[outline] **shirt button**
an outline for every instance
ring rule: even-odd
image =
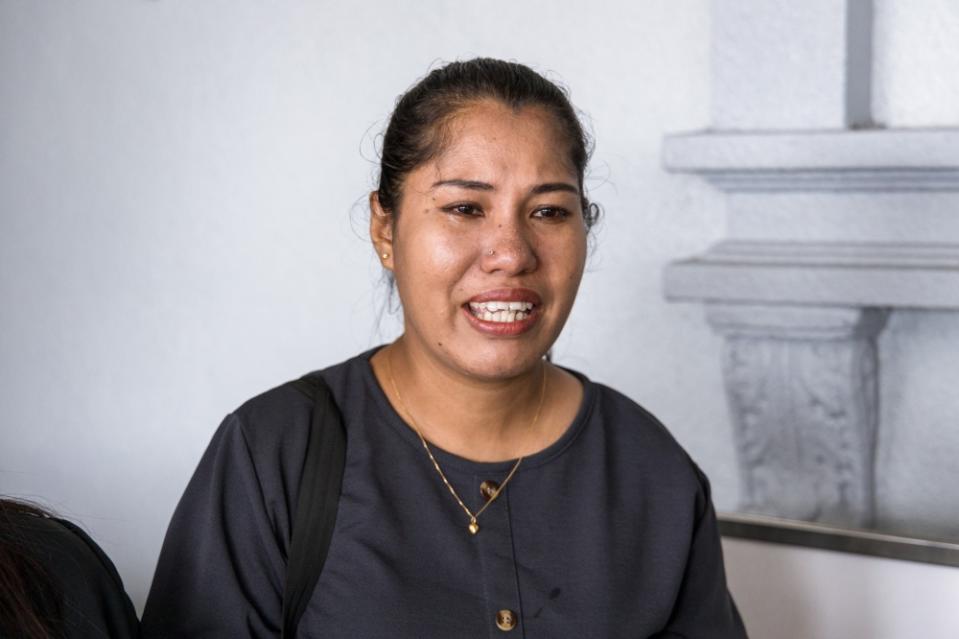
[[[498,612],[496,616],[496,623],[498,628],[503,631],[509,631],[515,628],[517,621],[516,615],[512,610],[504,609]]]
[[[480,488],[481,494],[486,501],[489,501],[496,493],[499,488],[499,484],[493,480],[482,481]]]

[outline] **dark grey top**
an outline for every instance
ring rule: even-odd
[[[327,563],[299,627],[299,637],[364,639],[439,638],[679,637],[720,639],[746,637],[726,585],[718,533],[707,479],[659,422],[627,397],[581,376],[585,395],[576,419],[557,443],[526,459],[506,489],[479,519],[480,533],[470,536],[467,517],[441,482],[416,435],[393,410],[371,370],[368,352],[321,372],[344,415],[348,444],[343,489]],[[292,515],[310,424],[310,400],[288,385],[255,397],[223,420],[177,508],[167,534],[142,622],[144,637],[277,637]],[[484,480],[502,481],[513,463],[478,463],[435,449],[435,455],[456,490],[474,512],[484,502],[479,487]],[[512,611],[519,621],[511,631],[496,626],[499,611]]]

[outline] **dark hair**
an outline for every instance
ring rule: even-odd
[[[17,524],[18,519],[25,517],[50,517],[49,513],[29,504],[0,498],[0,637],[17,637],[25,639],[47,639],[63,636],[63,609],[62,594],[54,584],[51,576],[38,561],[32,558],[32,554],[24,551],[27,542]]]
[[[453,62],[432,71],[398,99],[383,139],[377,197],[384,210],[395,212],[400,199],[403,182],[409,172],[436,156],[443,148],[446,128],[457,112],[471,103],[486,99],[495,99],[517,111],[525,106],[539,106],[552,114],[569,146],[569,158],[578,175],[585,224],[590,227],[598,217],[599,207],[587,199],[583,184],[585,171],[591,152],[591,144],[565,90],[524,65],[490,58],[476,58],[468,61]]]

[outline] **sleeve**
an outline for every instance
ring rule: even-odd
[[[664,631],[657,635],[657,639],[746,639],[747,635],[744,625],[727,586],[719,532],[707,477],[694,465],[703,490],[696,500],[697,516],[682,584],[669,621]]]
[[[142,619],[142,638],[225,637],[235,639],[278,636],[282,624],[281,609],[288,539],[272,519],[270,504],[276,501],[265,491],[239,418],[233,414],[227,416],[215,434],[176,509],[166,535]]]

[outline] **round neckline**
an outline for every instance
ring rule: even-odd
[[[547,463],[562,454],[576,438],[588,421],[594,404],[595,387],[587,377],[577,371],[560,367],[577,378],[581,382],[583,389],[583,396],[575,417],[560,437],[548,446],[524,458],[517,472],[519,474]],[[387,345],[383,344],[361,354],[363,378],[387,424],[426,458],[421,441],[416,433],[398,413],[393,407],[375,375],[370,360],[374,354]],[[469,459],[445,450],[429,441],[430,449],[443,468],[454,468],[461,472],[477,475],[507,472],[516,464],[516,459],[492,462],[484,462]]]

